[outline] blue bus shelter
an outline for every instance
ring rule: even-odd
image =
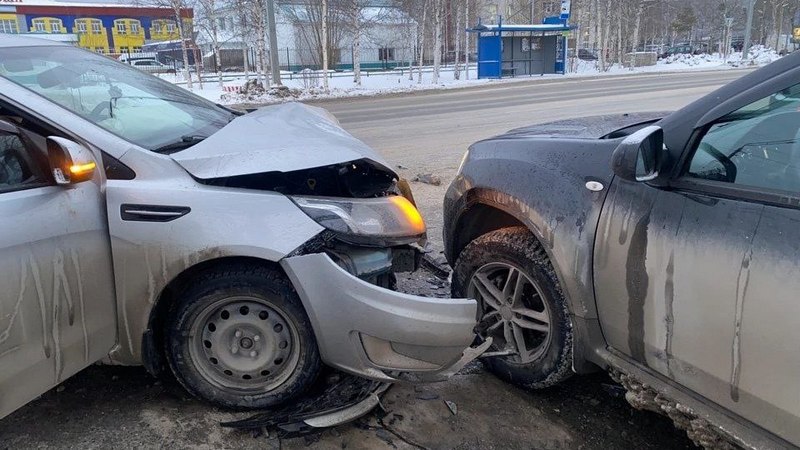
[[[572,28],[564,20],[554,17],[547,18],[543,24],[524,25],[499,23],[487,25],[480,23],[468,31],[478,34],[478,78],[496,78],[553,74],[564,74],[566,65],[567,35]]]

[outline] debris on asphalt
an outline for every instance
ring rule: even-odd
[[[439,395],[434,392],[426,390],[424,390],[417,395],[416,398],[420,400],[435,400],[439,399]]]
[[[436,186],[440,186],[442,184],[442,180],[439,176],[431,174],[417,174],[411,181],[419,182]]]
[[[391,385],[387,383],[373,381],[340,372],[333,372],[323,379],[316,388],[296,401],[277,409],[256,414],[246,419],[221,423],[222,427],[246,430],[265,430],[269,433],[274,430],[280,439],[304,436],[354,420],[367,414],[380,405],[380,398]]]
[[[404,170],[409,168],[399,164],[395,167],[397,167],[397,169]]]
[[[451,401],[447,400],[444,401],[444,402],[450,411],[453,415],[457,415],[458,411],[458,409],[457,404]]]

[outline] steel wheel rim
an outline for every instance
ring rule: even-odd
[[[248,394],[268,392],[283,384],[294,372],[298,365],[300,357],[299,335],[295,325],[283,310],[262,298],[251,296],[235,296],[217,300],[202,310],[196,317],[191,326],[189,351],[192,362],[206,380],[220,389]]]
[[[552,332],[552,324],[550,310],[545,300],[541,288],[520,268],[510,263],[493,262],[480,267],[471,277],[467,291],[468,297],[476,299],[479,303],[479,335],[485,338],[489,336],[494,338],[493,351],[509,351],[509,361],[522,364],[537,360],[549,349]]]

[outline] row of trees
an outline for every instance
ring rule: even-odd
[[[171,7],[179,15],[183,8],[194,8],[198,30],[209,40],[219,62],[221,44],[219,19],[233,17],[239,30],[244,54],[253,48],[255,55],[253,71],[264,85],[270,85],[269,55],[275,56],[277,45],[273,27],[269,26],[271,3],[276,2],[284,19],[299,24],[294,43],[279,43],[283,46],[300,45],[310,48],[321,65],[327,69],[341,48],[353,48],[354,83],[361,84],[361,44],[375,24],[394,24],[405,47],[415,49],[406,55],[409,65],[419,66],[416,76],[422,81],[422,64],[432,60],[433,68],[432,83],[438,83],[440,67],[446,62],[454,64],[456,78],[460,77],[467,57],[475,51],[474,37],[463,31],[479,21],[496,22],[502,15],[504,23],[541,23],[542,18],[560,13],[561,0],[137,0],[152,5]],[[778,48],[784,35],[791,34],[791,19],[800,6],[800,0],[572,0],[571,23],[575,27],[570,40],[570,47],[596,49],[601,71],[621,60],[627,52],[651,49],[684,42],[710,52],[727,50],[732,39],[743,36],[749,8],[752,3],[752,42]],[[179,24],[179,31],[186,40],[192,35]],[[188,57],[184,54],[184,66],[188,68]],[[190,73],[186,75],[191,87]],[[268,43],[275,47],[270,51]]]

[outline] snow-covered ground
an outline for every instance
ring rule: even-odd
[[[282,82],[288,89],[281,90],[273,89],[266,92],[260,89],[247,89],[239,93],[250,78],[250,88],[254,83],[252,74],[247,78],[242,74],[225,74],[222,88],[216,80],[206,77],[201,89],[195,81],[193,92],[215,102],[226,104],[243,103],[273,103],[287,101],[379,95],[434,89],[448,89],[493,83],[504,83],[531,79],[527,77],[508,78],[500,80],[478,79],[474,64],[467,80],[462,69],[460,80],[456,80],[451,66],[441,70],[438,83],[432,85],[432,71],[430,67],[423,69],[421,83],[416,69],[413,74],[413,79],[409,79],[408,69],[376,73],[363,72],[360,87],[354,82],[352,73],[335,72],[329,80],[329,89],[327,93],[323,90],[320,73],[308,70],[304,73],[282,72]],[[718,54],[686,55],[675,55],[658,61],[656,65],[630,69],[617,64],[604,71],[599,70],[597,61],[587,61],[579,60],[567,75],[546,75],[536,78],[562,78],[606,76],[643,73],[700,70],[722,70],[738,67],[764,65],[781,58],[774,50],[758,46],[752,48],[748,59],[743,62],[741,53],[734,53],[726,59]],[[161,75],[167,80],[185,86],[180,75]]]

